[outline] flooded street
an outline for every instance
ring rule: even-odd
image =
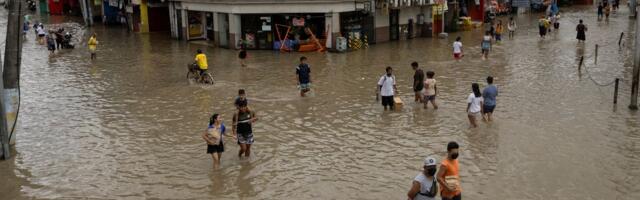
[[[133,199],[404,199],[426,156],[433,155],[440,161],[445,155],[447,141],[461,143],[460,166],[464,199],[640,199],[640,114],[627,109],[630,92],[635,21],[629,20],[627,6],[622,7],[607,23],[596,21],[595,7],[561,8],[560,29],[541,41],[537,35],[537,14],[517,16],[519,30],[515,40],[506,39],[491,52],[488,62],[480,59],[481,29],[450,34],[448,39],[424,38],[371,45],[369,49],[345,53],[280,53],[273,51],[249,51],[248,67],[240,67],[236,51],[171,40],[167,33],[136,34],[117,27],[92,26],[74,50],[63,50],[50,57],[44,46],[35,45],[33,32],[24,44],[21,77],[22,99],[13,160],[0,161],[0,199],[54,199],[58,198]],[[220,169],[214,170],[201,135],[212,112],[220,113],[229,128],[234,109],[233,101],[239,88],[246,88],[250,105],[260,118],[254,128],[255,142],[251,160],[238,160],[238,146],[228,137]],[[483,83],[487,75],[494,76],[500,92],[494,122],[470,130],[465,109],[472,82]],[[413,61],[419,62],[422,69],[434,71],[439,84],[439,110],[425,109],[412,101]],[[393,66],[398,80],[398,89],[405,105],[401,111],[384,112],[380,103],[375,101],[374,89],[386,66]],[[210,68],[217,82],[212,86],[190,85],[185,78],[186,67],[199,47],[209,56]],[[297,93],[294,70],[301,55],[307,56],[313,72],[313,93],[301,99]],[[90,61],[85,42],[90,32],[97,32],[99,43],[97,61]],[[453,60],[450,46],[456,36],[462,36],[466,56],[460,63]],[[588,27],[586,44],[577,44],[575,26],[581,18]],[[594,83],[606,84],[621,77],[618,105],[613,105],[613,86],[601,87]],[[4,44],[7,11],[0,8],[0,37]],[[617,45],[620,32],[625,32],[624,48]],[[594,45],[599,43],[598,62],[594,63]],[[585,66],[578,72],[580,56],[585,56]]]

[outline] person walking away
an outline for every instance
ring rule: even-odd
[[[413,78],[414,82],[413,83],[413,88],[415,96],[414,101],[417,102],[422,102],[422,91],[424,87],[424,75],[425,77],[423,70],[419,68],[419,66],[417,62],[412,62],[414,63],[411,63],[412,68],[415,72]]]
[[[495,38],[495,25],[493,21],[491,21],[490,24],[489,31],[492,38],[492,39]]]
[[[38,35],[37,39],[39,44],[42,45],[46,44],[45,43],[45,39],[46,33],[43,27],[43,25],[42,27],[41,25],[37,27],[37,31]]]
[[[456,61],[460,61],[463,56],[463,45],[461,41],[461,37],[459,35],[454,42],[453,45],[453,54],[454,58]]]
[[[546,18],[542,19],[544,20],[544,25],[546,32],[547,33],[551,32],[551,18],[549,17],[550,18]]]
[[[97,37],[96,33],[93,33],[91,37],[89,39],[88,43],[89,51],[91,56],[91,60],[93,60],[97,58],[96,52],[98,43],[97,38]]]
[[[237,109],[239,109],[239,107],[241,104],[245,104],[248,105],[248,101],[246,97],[246,93],[244,89],[240,89],[238,92],[238,97],[236,97],[234,104]]]
[[[514,17],[510,17],[510,20],[508,25],[509,37],[511,39],[515,36],[515,32],[517,28],[516,21],[512,18]]]
[[[549,27],[548,25],[547,29],[549,33],[552,32],[551,26],[554,22],[555,20],[555,16],[553,14],[549,14],[548,18],[547,19],[549,23]]]
[[[39,23],[37,20],[33,25],[33,28],[32,26],[36,39],[37,41],[38,39],[38,35],[39,35],[38,31]]]
[[[247,66],[245,62],[245,61],[247,57],[247,53],[245,49],[241,49],[238,56],[240,60],[240,63],[242,67],[246,67]]]
[[[198,69],[200,77],[200,82],[204,81],[205,75],[207,73],[208,69],[208,64],[207,57],[203,52],[201,49],[197,49],[197,53],[194,59],[197,65],[198,65]]]
[[[544,15],[543,16],[542,15],[538,21],[539,33],[539,34],[542,39],[544,39],[547,32],[547,29],[545,25],[547,23],[545,18]]]
[[[605,16],[605,20],[608,21],[611,10],[611,5],[607,4],[606,5],[604,8]]]
[[[437,164],[436,159],[431,157],[427,157],[424,162],[423,167],[423,171],[416,176],[412,182],[412,186],[407,195],[409,200],[434,200],[438,192],[438,185],[436,180],[435,175],[437,171]]]
[[[583,20],[581,19],[580,18],[579,23],[576,28],[577,34],[578,43],[579,42],[584,42],[586,39],[586,33],[587,29],[586,25],[583,24]]]
[[[254,142],[254,136],[252,130],[252,124],[256,122],[257,120],[256,114],[249,109],[246,103],[242,102],[244,103],[240,103],[238,111],[233,117],[233,129],[232,127],[233,134],[237,139],[238,145],[239,143],[240,149],[238,155],[240,157],[244,156],[245,157],[249,157],[251,152],[251,147]]]
[[[396,92],[397,94],[396,80],[395,76],[392,75],[392,67],[388,66],[386,69],[386,74],[381,77],[378,82],[378,91],[382,99],[382,104],[384,108],[385,112],[386,111],[388,106],[391,110],[394,110],[394,96]]]
[[[56,48],[59,50],[63,48],[63,45],[62,45],[64,38],[63,34],[64,30],[65,29],[59,29],[56,33],[55,31],[55,36]]]
[[[23,24],[23,38],[27,39],[25,38],[27,38],[27,34],[30,28],[30,25],[28,21],[25,21]]]
[[[226,134],[226,128],[224,124],[221,120],[222,117],[218,114],[213,114],[209,120],[209,124],[207,130],[202,136],[207,144],[207,154],[211,154],[213,161],[213,169],[219,167],[222,153],[224,152],[224,137]]]
[[[300,96],[305,98],[305,94],[310,91],[312,81],[310,75],[311,71],[309,65],[305,62],[307,62],[307,58],[303,56],[301,57],[300,58],[300,63],[296,68],[296,73],[298,85],[300,92]]]
[[[489,52],[492,46],[492,39],[489,31],[486,31],[482,41],[481,43],[482,55],[482,59],[484,60],[488,59]]]
[[[603,18],[604,11],[604,7],[602,2],[598,4],[597,11],[597,19],[600,20]]]
[[[498,23],[496,25],[496,33],[495,37],[496,43],[500,43],[502,39],[502,35],[504,31],[504,26],[503,28],[502,20],[498,20]]]
[[[437,82],[434,78],[435,73],[432,71],[427,71],[426,76],[427,74],[427,78],[424,83],[424,88],[425,86],[424,93],[424,101],[423,99],[424,105],[424,109],[427,109],[428,103],[431,102],[431,103],[434,108],[434,109],[438,109],[438,107],[436,103],[436,97],[438,93],[437,86]]]
[[[238,54],[238,58],[240,59],[240,63],[242,67],[246,67],[246,65],[245,61],[247,57],[246,47],[246,43],[243,39],[242,42],[240,50]]]
[[[54,54],[56,49],[56,45],[54,37],[55,37],[53,32],[48,32],[50,33],[45,36],[46,37],[47,47],[50,52],[50,55],[52,55]]]
[[[468,105],[466,111],[472,128],[476,128],[477,126],[476,117],[480,115],[483,110],[482,105],[484,104],[483,102],[482,95],[480,91],[479,86],[477,83],[473,83],[472,86],[472,92],[468,97],[467,101]]]
[[[482,113],[483,115],[483,120],[491,122],[492,121],[492,115],[496,106],[496,98],[498,95],[498,91],[497,87],[493,84],[493,80],[494,81],[492,76],[488,76],[486,79],[488,85],[485,87],[482,93],[483,101],[484,102],[483,107]]]
[[[456,142],[452,141],[447,144],[447,155],[442,161],[436,177],[437,182],[440,184],[440,189],[442,200],[461,200],[461,182],[459,174],[459,163],[457,159],[459,155],[459,146]]]

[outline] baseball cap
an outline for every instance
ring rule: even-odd
[[[424,162],[424,166],[436,166],[437,164],[436,159],[432,157],[427,157]]]

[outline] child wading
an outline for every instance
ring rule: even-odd
[[[458,36],[453,44],[453,54],[454,58],[456,61],[460,61],[460,60],[463,56],[463,45],[461,41],[461,37]]]
[[[542,39],[544,39],[546,35],[547,31],[548,25],[547,26],[548,23],[544,15],[543,16],[542,15],[538,21],[539,33],[539,34]]]
[[[429,71],[426,73],[427,77],[427,78],[424,83],[424,101],[423,99],[424,105],[424,109],[427,109],[428,103],[431,102],[431,103],[434,108],[434,109],[438,109],[438,107],[436,103],[436,97],[438,93],[437,86],[437,82],[434,78],[435,73],[433,71]]]
[[[490,33],[490,31],[487,31],[483,37],[483,39],[481,43],[482,55],[482,59],[484,60],[488,59],[489,52],[492,46],[492,39]]]
[[[504,31],[504,28],[501,20],[498,20],[498,24],[497,22],[495,30],[496,31],[495,36],[496,43],[500,43],[502,39],[502,35]]]
[[[511,39],[515,36],[515,32],[517,28],[516,21],[512,18],[514,17],[510,17],[510,20],[508,26],[509,34],[509,38]]]
[[[300,97],[304,97],[306,93],[310,91],[311,85],[311,79],[310,75],[311,71],[309,66],[306,62],[307,58],[303,56],[303,57],[300,58],[300,63],[296,68],[296,72],[298,85],[300,92]]]
[[[467,101],[468,105],[466,111],[472,128],[478,127],[477,126],[476,117],[480,116],[483,110],[483,98],[479,88],[479,85],[477,83],[473,83],[472,86],[472,92],[468,97]]]

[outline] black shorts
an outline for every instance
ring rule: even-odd
[[[382,98],[382,105],[385,106],[389,106],[393,108],[394,106],[394,96],[384,96],[380,97]]]
[[[221,153],[224,152],[224,145],[222,142],[218,145],[208,145],[207,148],[207,154],[217,153]]]
[[[424,86],[422,85],[418,85],[413,88],[414,90],[414,92],[418,92],[422,91]]]
[[[495,109],[496,105],[491,106],[487,105],[483,105],[483,113],[493,113],[494,109]]]

